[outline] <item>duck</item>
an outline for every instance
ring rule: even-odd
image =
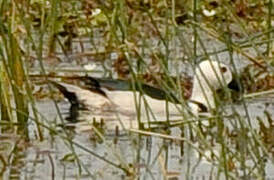
[[[216,108],[215,96],[215,92],[219,89],[226,87],[237,90],[239,89],[233,80],[233,76],[229,66],[220,62],[212,60],[205,60],[198,64],[194,72],[192,93],[189,100],[186,102],[179,100],[175,94],[146,84],[137,82],[133,83],[130,81],[125,80],[100,78],[88,76],[78,76],[71,78],[78,81],[79,87],[69,84],[54,81],[50,81],[64,96],[71,104],[70,110],[75,113],[80,108],[84,108],[90,111],[94,114],[118,114],[132,118],[136,118],[138,114],[144,117],[157,115],[158,117],[179,116],[186,112],[192,114],[190,115],[198,116],[199,112],[205,112]]]

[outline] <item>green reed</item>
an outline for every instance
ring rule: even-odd
[[[17,128],[18,133],[23,134],[28,139],[27,121],[28,123],[28,100],[25,95],[26,94],[25,83],[25,75],[24,64],[22,56],[23,55],[19,44],[19,40],[16,34],[17,29],[16,16],[17,13],[15,3],[3,1],[1,3],[2,20],[0,21],[6,23],[1,23],[0,31],[1,39],[1,77],[1,97],[3,97],[3,101],[1,107],[1,118],[5,118],[2,120],[16,121],[20,124]],[[13,103],[18,111],[14,112],[11,108],[13,105]],[[8,12],[12,15],[8,17],[4,14]],[[24,111],[24,114],[20,113]],[[10,8],[10,11],[7,9]],[[6,17],[6,21],[4,20]]]
[[[68,57],[72,51],[73,34],[83,32],[80,37],[88,37],[91,48],[95,53],[95,60],[101,52],[105,58],[101,61],[107,76],[114,76],[115,72],[109,67],[105,66],[111,52],[121,53],[128,68],[128,78],[132,83],[133,91],[142,88],[141,84],[144,80],[142,74],[147,73],[156,79],[157,84],[167,92],[174,92],[181,103],[178,108],[186,108],[186,102],[183,98],[179,70],[175,68],[176,74],[175,81],[172,80],[170,64],[174,62],[189,62],[193,71],[200,58],[224,60],[220,58],[222,53],[227,53],[227,63],[231,64],[235,73],[237,68],[235,64],[235,54],[241,54],[243,58],[264,70],[271,66],[269,64],[273,38],[273,28],[271,24],[272,0],[267,5],[268,14],[263,14],[267,20],[267,27],[255,35],[248,27],[247,19],[240,17],[233,3],[226,1],[215,8],[220,11],[213,17],[205,17],[201,11],[209,5],[208,1],[168,1],[164,0],[154,1],[127,1],[123,0],[82,2],[71,0],[65,2],[58,0],[46,1],[20,1],[22,2],[0,0],[0,21],[5,23],[0,23],[0,75],[1,121],[18,125],[18,132],[28,137],[28,122],[35,122],[39,139],[43,140],[47,130],[54,136],[58,135],[63,140],[75,158],[75,163],[78,168],[78,175],[82,174],[82,168],[92,178],[96,177],[81,161],[74,147],[79,148],[109,165],[122,171],[126,174],[138,178],[140,174],[134,173],[121,154],[117,153],[111,144],[107,143],[103,135],[96,131],[103,140],[104,145],[115,155],[117,162],[113,162],[98,155],[89,148],[69,138],[68,130],[57,131],[57,126],[49,127],[51,120],[45,118],[38,112],[35,98],[32,94],[32,82],[28,74],[32,73],[30,67],[32,57],[38,61],[41,74],[45,75],[54,70],[44,66],[48,58],[58,56],[56,52],[61,52],[66,57],[60,61],[77,60]],[[240,103],[243,107],[248,120],[247,122],[234,110],[232,117],[228,118],[222,115],[224,109],[222,100],[216,96],[217,108],[215,116],[209,120],[210,125],[217,128],[217,137],[208,130],[208,134],[204,134],[204,126],[199,124],[201,118],[194,118],[189,114],[183,112],[179,122],[173,124],[167,116],[167,127],[171,128],[176,124],[183,132],[193,132],[199,147],[194,146],[187,134],[181,139],[186,145],[194,147],[201,156],[206,157],[205,150],[214,152],[213,143],[220,145],[220,156],[214,159],[212,167],[218,169],[217,178],[223,175],[227,179],[238,179],[240,176],[237,168],[241,168],[244,178],[263,176],[264,165],[260,157],[267,154],[259,135],[252,127],[245,96],[241,96]],[[150,168],[158,162],[163,166],[162,174],[167,179],[168,159],[169,150],[163,146],[156,155],[149,154],[145,165],[147,176],[151,179],[155,178]],[[158,119],[152,113],[148,102],[141,96],[135,96],[138,126],[142,129],[141,114],[141,101],[146,102],[145,107],[148,120],[148,130],[153,138],[153,120]],[[230,148],[231,137],[227,136],[227,128],[223,121],[228,121],[237,130],[236,144],[242,145],[236,152]],[[137,164],[143,159],[140,149],[143,136],[149,134],[138,132],[138,139],[136,144],[128,148],[137,154],[133,159],[133,163]],[[232,38],[233,30],[230,23],[234,23],[241,31],[243,37],[240,41],[236,41]],[[207,44],[205,36],[211,38],[217,46],[210,50]],[[66,123],[55,101],[53,101],[62,124]],[[98,8],[102,11],[100,17],[92,16],[91,10]],[[127,133],[132,144],[136,143],[133,130]],[[255,164],[251,169],[245,164],[248,157]],[[195,169],[189,166],[186,177],[195,173]],[[182,23],[176,20],[183,14],[188,18]],[[266,53],[259,50],[262,44],[267,44]],[[101,38],[96,42],[96,33],[93,33],[99,29]],[[83,42],[79,42],[81,53],[85,53]],[[240,167],[230,169],[229,165],[240,163]],[[246,48],[253,49],[256,55],[247,52]],[[150,67],[156,64],[159,70],[155,71]],[[225,88],[225,96],[230,96],[229,91]],[[69,34],[64,41],[61,34]],[[236,77],[240,83],[240,74],[236,73]],[[49,85],[51,97],[54,89]],[[162,74],[163,78],[157,77],[157,72]],[[29,117],[30,108],[33,113],[33,117]],[[258,57],[262,57],[263,62],[258,62]],[[22,26],[25,32],[19,31]],[[33,24],[38,19],[38,25]],[[258,174],[252,172],[258,169]],[[154,63],[149,63],[152,58]],[[164,133],[169,134],[168,129]],[[81,54],[78,59],[82,60]],[[45,83],[48,78],[44,78]],[[191,161],[189,156],[187,161]]]

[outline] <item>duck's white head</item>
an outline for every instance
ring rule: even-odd
[[[202,62],[201,62],[195,70],[195,74],[193,84],[193,89],[192,94],[190,100],[200,103],[206,106],[207,109],[214,109],[216,106],[214,97],[214,93],[215,91],[228,85],[232,80],[232,74],[228,66],[222,63],[215,61],[211,60],[207,60]]]

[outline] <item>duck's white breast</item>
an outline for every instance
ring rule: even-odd
[[[168,107],[168,114],[171,115],[176,115],[180,114],[180,109],[179,105],[176,105],[172,103],[168,103],[164,100],[160,100],[152,98],[151,97],[146,95],[142,95],[137,91],[134,92],[130,91],[108,91],[106,94],[116,106],[117,107],[117,111],[122,112],[126,112],[133,115],[137,115],[139,110],[140,110],[141,116],[147,116],[147,114],[158,116],[167,116],[167,105]]]

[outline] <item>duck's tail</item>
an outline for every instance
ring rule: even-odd
[[[66,87],[61,84],[51,80],[49,80],[49,83],[55,86],[64,96],[69,101],[71,105],[69,111],[69,116],[65,119],[72,122],[76,122],[79,115],[80,103],[75,93],[74,92],[70,92]]]

